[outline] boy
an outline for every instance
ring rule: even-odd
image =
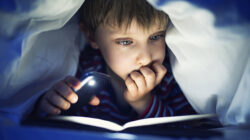
[[[97,71],[109,74],[111,76],[113,89],[112,91],[105,90],[99,93],[91,100],[90,105],[84,106],[79,114],[81,115],[111,120],[121,123],[141,118],[191,114],[195,113],[191,106],[190,106],[173,78],[171,71],[165,44],[165,36],[168,19],[164,12],[155,9],[148,3],[144,0],[85,0],[80,15],[80,27],[90,45],[83,52],[80,58],[78,71],[76,77],[80,77],[83,74],[90,71]],[[44,111],[51,115],[60,114],[61,110],[66,110],[70,108],[70,104],[77,102],[77,96],[70,88],[78,89],[81,83],[74,77],[69,76],[59,82],[53,87],[41,98],[38,111]]]

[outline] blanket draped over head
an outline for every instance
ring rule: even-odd
[[[198,113],[217,113],[222,124],[227,125],[250,124],[250,118],[250,34],[250,12],[247,6],[250,3],[246,1],[226,1],[220,0],[208,2],[195,0],[184,1],[162,0],[147,0],[156,8],[162,10],[169,15],[171,22],[166,35],[166,42],[169,48],[172,69],[177,82],[180,86],[188,100]],[[35,0],[25,1],[11,0],[13,1],[4,0],[0,2],[0,80],[0,121],[4,121],[8,120],[13,122],[18,123],[28,115],[31,111],[37,98],[54,84],[54,83],[68,75],[74,75],[77,67],[80,50],[82,50],[85,42],[78,28],[76,14],[84,0],[65,0],[49,1]]]

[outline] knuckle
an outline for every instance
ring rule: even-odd
[[[62,81],[60,81],[54,85],[53,88],[53,89],[57,89],[58,88],[62,85]]]
[[[142,85],[142,82],[146,79],[142,76],[140,76],[135,79],[135,80],[139,81],[136,83],[140,85],[141,83]]]
[[[63,80],[68,84],[69,84],[73,86],[77,86],[80,82],[78,79],[72,76],[68,76]]]
[[[67,107],[68,106],[67,103],[63,98],[64,97],[59,96],[56,92],[55,94],[52,95],[54,96],[50,96],[52,97],[48,99],[51,103],[58,107],[63,109]]]
[[[138,73],[134,74],[134,80],[144,80],[144,77],[140,74],[137,72]]]
[[[53,92],[53,94],[50,94],[50,95],[47,99],[52,102],[58,101],[56,100],[59,98],[57,94],[58,93]]]
[[[60,82],[56,88],[56,89],[59,93],[66,94],[67,95],[70,91],[68,87],[64,82]]]
[[[128,86],[132,84],[133,84],[133,80],[130,78],[128,78],[125,82],[127,86],[128,84]]]
[[[138,89],[136,88],[134,84],[130,84],[132,85],[127,86],[127,88],[130,93],[134,93],[137,92]]]
[[[147,75],[149,78],[154,78],[155,77],[155,73],[153,71],[149,71]]]
[[[131,73],[131,77],[134,79],[136,79],[141,75],[137,72],[135,71]]]

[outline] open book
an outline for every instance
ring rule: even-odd
[[[197,115],[192,115],[178,116],[164,117],[152,118],[148,118],[132,121],[128,122],[123,125],[120,125],[116,123],[110,121],[94,118],[78,116],[55,116],[50,118],[52,119],[71,122],[80,124],[87,125],[91,126],[98,127],[114,131],[120,131],[124,130],[128,128],[143,126],[153,125],[158,124],[171,123],[185,121],[196,120],[215,117],[217,116],[214,114],[199,114]]]

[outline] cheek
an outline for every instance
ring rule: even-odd
[[[166,55],[166,48],[165,43],[161,50],[160,52],[161,52],[160,56],[161,56],[160,60],[161,58],[161,64],[164,60]]]
[[[128,74],[129,70],[131,69],[132,65],[130,62],[131,62],[127,56],[129,56],[122,53],[115,51],[111,51],[114,53],[108,52],[110,53],[105,53],[104,58],[107,64],[112,70],[115,73],[120,77],[123,79],[125,79],[127,74]]]
[[[165,42],[157,42],[159,43],[155,44],[155,48],[154,46],[152,50],[151,50],[153,53],[153,57],[154,61],[158,61],[162,63],[164,61],[166,48]]]
[[[112,44],[109,42],[106,41],[109,39],[103,40],[99,39],[99,44],[101,44],[99,48],[106,63],[111,69],[113,72],[123,79],[125,79],[127,74],[131,68],[132,66],[131,61],[128,57],[128,54],[123,52],[116,47]]]

